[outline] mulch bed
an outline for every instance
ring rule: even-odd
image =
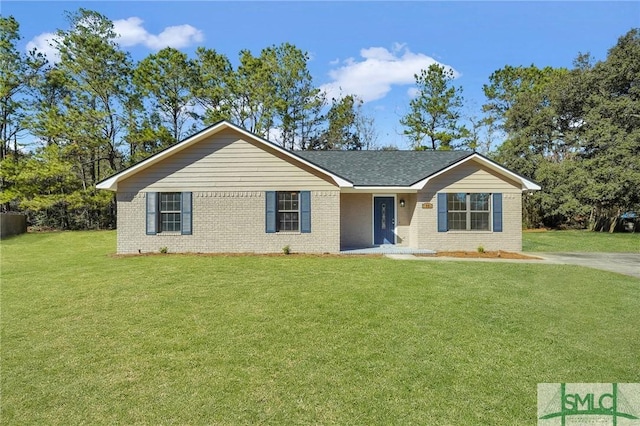
[[[527,259],[540,260],[540,258],[532,256],[525,255],[520,253],[509,252],[505,251],[487,251],[483,252],[471,251],[442,251],[435,254],[436,257],[444,257],[467,258],[490,258],[513,259]]]
[[[328,254],[330,253],[318,254],[292,253],[289,256],[282,253],[177,253],[141,252],[143,253],[123,254],[110,254],[110,257],[117,258],[122,258],[140,256],[188,256],[211,257],[245,257],[249,256],[260,257],[318,257],[339,258],[345,256],[341,254]],[[469,258],[482,258],[519,259],[540,260],[540,258],[512,252],[502,251],[487,251],[483,252],[471,251],[442,251],[435,254],[415,254],[415,256],[438,257]],[[382,254],[359,254],[351,256],[362,257],[382,257]]]

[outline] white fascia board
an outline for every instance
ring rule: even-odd
[[[354,187],[352,183],[344,179],[334,175],[326,172],[327,171],[323,171],[323,173],[328,174],[336,183],[340,188],[349,188]]]
[[[100,189],[117,191],[117,183],[182,150],[198,142],[219,132],[224,129],[230,128],[240,133],[259,144],[277,151],[294,160],[304,164],[309,167],[321,173],[330,177],[340,187],[353,187],[352,183],[317,166],[281,147],[257,136],[229,122],[223,121],[194,135],[134,165],[98,183],[95,188]]]
[[[439,176],[468,161],[475,160],[495,171],[512,179],[521,183],[523,192],[541,190],[541,187],[537,184],[517,174],[494,162],[489,160],[482,156],[476,153],[475,153],[445,168],[434,174],[433,174],[422,180],[417,182],[411,186],[412,189],[421,190],[430,180]]]
[[[96,184],[96,188],[106,190],[117,191],[117,182],[116,178],[117,174],[113,176]]]

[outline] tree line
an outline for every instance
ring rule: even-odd
[[[112,21],[97,12],[81,8],[67,15],[70,29],[57,31],[52,43],[60,57],[54,64],[38,51],[21,53],[16,46],[20,39],[19,24],[13,17],[0,17],[0,51],[2,67],[0,102],[0,149],[2,194],[0,200],[3,210],[28,211],[32,223],[65,229],[113,227],[115,220],[115,206],[112,195],[95,189],[95,184],[106,177],[173,144],[199,129],[225,119],[291,149],[370,149],[375,142],[373,120],[362,113],[362,102],[354,95],[328,100],[323,92],[314,85],[307,64],[308,54],[288,43],[266,47],[256,57],[248,50],[239,51],[239,65],[234,68],[228,58],[212,49],[199,46],[193,59],[173,48],[165,48],[136,63],[118,45]],[[20,148],[25,140],[32,145],[26,150]]]
[[[620,38],[609,51],[606,60],[596,62],[587,54],[578,55],[571,69],[507,66],[493,73],[484,89],[488,101],[484,106],[487,123],[503,130],[506,135],[504,142],[498,146],[494,156],[499,162],[516,171],[537,181],[544,189],[525,198],[525,223],[531,226],[566,226],[587,227],[593,230],[613,231],[621,225],[620,216],[628,211],[640,212],[640,29],[632,29]]]
[[[16,48],[20,39],[19,24],[13,17],[0,17],[0,177],[2,210],[26,211],[32,224],[63,229],[109,228],[115,225],[115,205],[112,193],[95,190],[96,182],[171,145],[199,129],[225,119],[290,149],[394,149],[378,146],[374,120],[363,113],[361,100],[351,93],[332,100],[315,85],[307,66],[309,54],[288,43],[266,47],[257,55],[242,49],[235,68],[227,57],[211,48],[198,47],[192,57],[172,48],[165,48],[136,63],[119,47],[111,20],[93,10],[81,9],[67,14],[70,29],[58,30],[52,43],[60,57],[52,64],[38,51],[23,53]],[[418,94],[410,103],[408,114],[399,120],[414,149],[476,149],[541,184],[544,191],[525,197],[525,222],[532,226],[609,226],[623,210],[639,208],[640,100],[640,38],[637,28],[619,39],[605,60],[596,63],[586,55],[579,56],[573,69],[506,66],[492,74],[484,89],[487,100],[481,118],[461,116],[464,100],[450,70],[435,64],[415,75]]]

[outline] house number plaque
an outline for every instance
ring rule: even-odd
[[[422,209],[431,209],[433,208],[433,204],[431,203],[422,203]]]

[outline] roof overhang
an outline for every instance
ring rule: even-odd
[[[468,156],[417,182],[410,186],[411,189],[420,190],[431,180],[461,165],[470,161],[476,161],[497,173],[502,175],[521,184],[521,188],[523,192],[530,191],[536,191],[542,189],[539,185],[532,181],[510,170],[487,158],[477,153],[474,153]]]
[[[241,134],[259,146],[276,151],[285,157],[295,162],[301,163],[310,168],[330,178],[339,188],[349,188],[354,185],[347,180],[298,156],[294,153],[283,148],[229,122],[225,121],[221,121],[175,144],[128,168],[123,170],[96,184],[96,188],[113,191],[117,191],[119,182],[132,176],[141,171],[146,169],[183,150],[224,130],[231,129]]]
[[[353,186],[351,187],[342,189],[341,192],[346,193],[372,193],[381,194],[412,193],[416,193],[419,191],[417,189],[407,186]]]

